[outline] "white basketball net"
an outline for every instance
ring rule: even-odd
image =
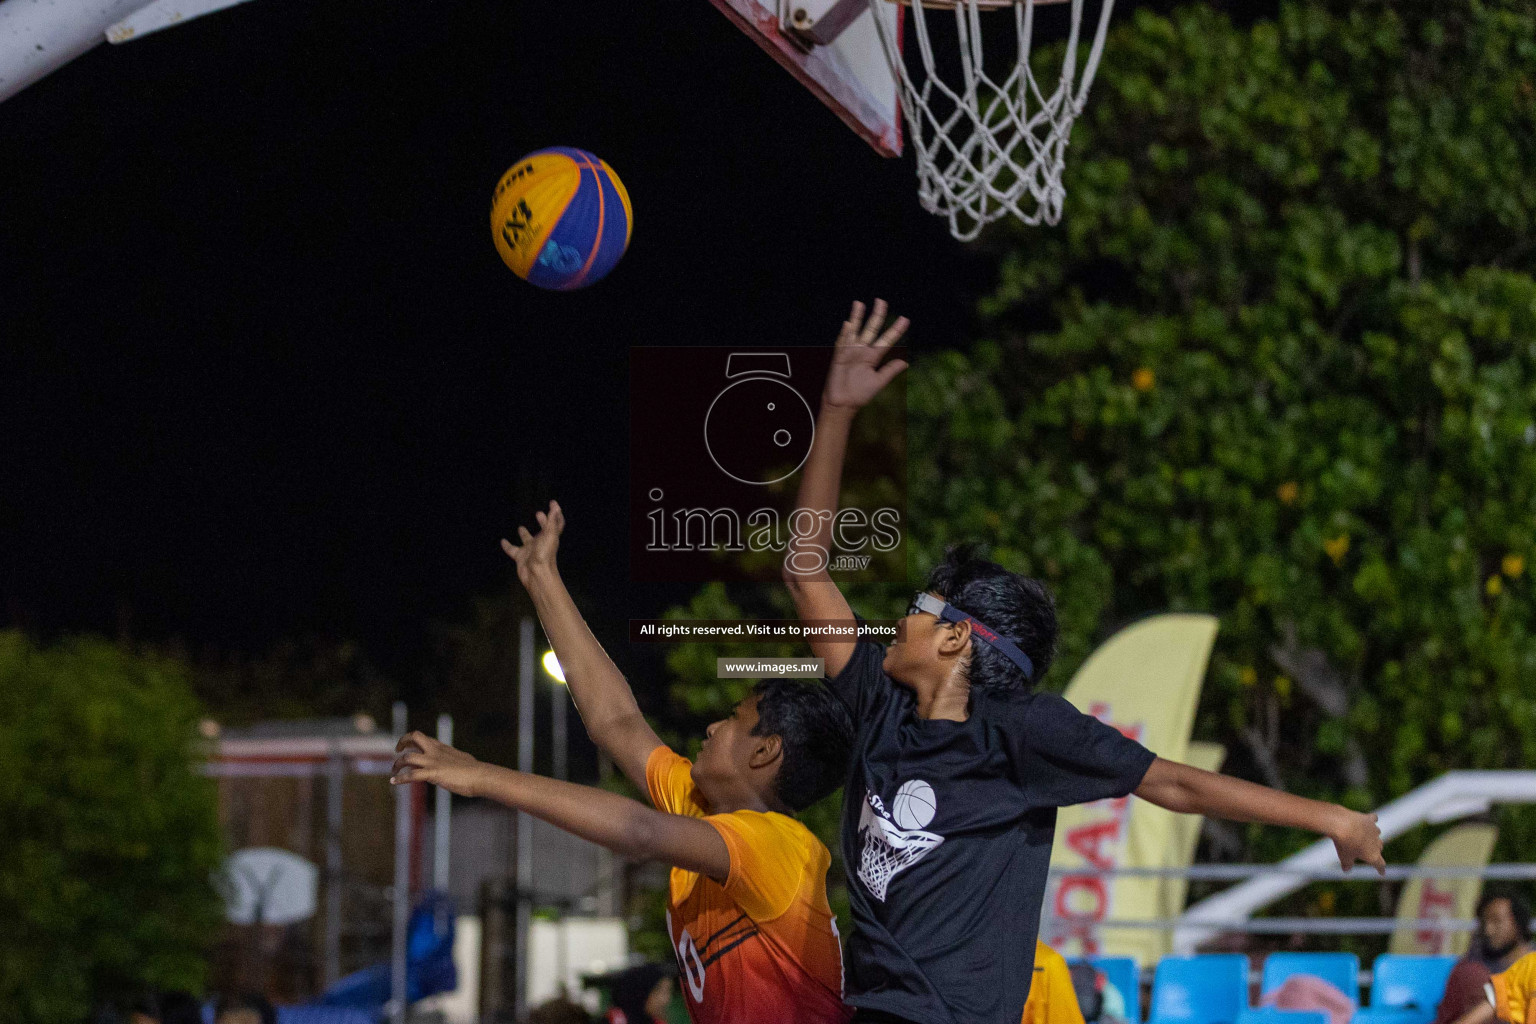
[[[897,83],[910,143],[917,156],[920,204],[928,211],[948,218],[953,236],[963,241],[974,239],[985,225],[1010,214],[1030,225],[1058,223],[1065,195],[1062,179],[1065,151],[1075,119],[1083,108],[1104,47],[1113,0],[1103,0],[1093,43],[1080,70],[1077,61],[1084,0],[1070,0],[1070,28],[1059,82],[1047,97],[1029,65],[1037,0],[1019,0],[1011,5],[1018,52],[1006,77],[998,81],[983,70],[982,23],[986,16],[982,0],[910,0],[915,39],[923,68],[915,78],[903,59],[898,37],[880,17],[873,19]],[[939,9],[953,7],[960,49],[961,80],[953,85],[944,81],[937,69],[924,6]],[[992,16],[1006,19],[1006,11]]]

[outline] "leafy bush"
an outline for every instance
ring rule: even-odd
[[[205,981],[205,951],[221,918],[221,905],[211,880],[221,858],[215,786],[200,774],[194,744],[199,711],[181,667],[169,661],[139,657],[100,640],[78,639],[42,650],[18,632],[0,632],[0,818],[7,830],[0,848],[0,1019],[19,1022],[82,1021],[95,1000],[117,998],[151,987],[198,990]]]

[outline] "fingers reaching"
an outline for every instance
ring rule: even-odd
[[[396,751],[401,752],[411,748],[424,751],[428,742],[437,742],[419,731],[411,731],[402,736],[397,744]]]
[[[910,319],[904,316],[898,317],[882,330],[888,314],[888,304],[882,299],[877,299],[866,320],[864,303],[855,301],[852,305],[848,319],[842,324],[836,343],[839,348],[853,347],[882,349],[891,347],[904,335],[910,325]]]
[[[862,302],[854,301],[848,319],[843,323],[836,341],[836,347],[847,347],[857,343],[857,336],[861,326],[863,311],[863,306]]]
[[[882,299],[876,299],[871,314],[864,324],[860,336],[861,344],[870,345],[875,339],[881,327],[884,323],[888,310],[886,302]]]
[[[874,347],[880,349],[889,348],[903,336],[910,324],[909,318],[902,316],[897,318],[891,325],[874,343]]]
[[[401,784],[418,780],[420,771],[430,767],[430,760],[423,750],[413,747],[400,754],[392,764],[390,780],[392,784]],[[408,736],[401,740],[402,748],[412,737]]]

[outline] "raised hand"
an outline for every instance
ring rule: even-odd
[[[535,516],[540,528],[538,535],[532,534],[527,528],[520,526],[517,531],[522,544],[517,545],[504,538],[500,541],[503,551],[516,562],[519,579],[526,585],[535,572],[553,570],[560,537],[565,524],[563,512],[557,502],[551,500],[548,512],[538,511]]]
[[[904,360],[894,359],[881,366],[880,361],[905,332],[910,322],[906,317],[899,317],[881,333],[887,314],[887,304],[878,298],[866,321],[864,303],[855,301],[837,339],[833,361],[823,393],[823,407],[855,410],[865,405],[908,365]]]
[[[1340,827],[1332,835],[1342,870],[1349,871],[1357,861],[1374,867],[1382,874],[1385,870],[1385,862],[1383,854],[1383,842],[1376,815],[1351,812]]]
[[[469,755],[416,730],[401,738],[397,746],[398,756],[393,765],[390,779],[391,785],[418,782],[438,785],[458,795],[470,797],[481,795],[484,775],[490,767]]]

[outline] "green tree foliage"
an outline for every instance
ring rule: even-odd
[[[1284,3],[1278,20],[1240,29],[1207,7],[1185,7],[1164,18],[1141,10],[1116,29],[1068,158],[1066,213],[1059,228],[1008,233],[996,289],[981,305],[988,340],[919,365],[912,382],[914,527],[930,558],[950,539],[992,539],[1001,561],[1046,579],[1058,596],[1065,634],[1057,687],[1114,627],[1155,611],[1204,609],[1222,617],[1197,731],[1234,749],[1230,769],[1288,789],[1372,807],[1451,768],[1525,767],[1536,760],[1536,610],[1531,583],[1536,533],[1536,15],[1524,2],[1450,0],[1446,3]],[[1524,854],[1536,833],[1512,817]]]
[[[150,987],[199,990],[205,977],[204,953],[223,914],[212,880],[221,857],[215,786],[199,774],[195,745],[199,709],[181,667],[169,661],[136,656],[103,641],[79,639],[41,650],[17,632],[0,632],[0,816],[7,826],[0,861],[0,1021],[51,1022],[83,1020],[94,1000],[118,998]]]
[[[1536,760],[1536,599],[1536,281],[1536,17],[1524,2],[1315,1],[1284,3],[1278,19],[1240,28],[1209,7],[1134,13],[1116,27],[1068,156],[1066,213],[1056,229],[1003,228],[985,241],[1001,253],[996,289],[980,303],[985,341],[918,362],[909,379],[911,567],[918,578],[952,541],[981,538],[1004,565],[1044,578],[1056,593],[1063,626],[1061,657],[1043,684],[1060,690],[1094,647],[1130,620],[1165,610],[1210,610],[1222,620],[1196,733],[1229,746],[1228,770],[1293,791],[1373,807],[1451,768],[1526,766]],[[675,704],[703,720],[727,709],[745,686],[714,679],[717,654],[803,655],[803,647],[717,645],[679,645],[670,656]],[[790,606],[774,588],[704,588],[678,618],[784,617]],[[1251,828],[1230,853],[1263,861],[1295,848],[1302,835]],[[849,598],[865,615],[900,614],[905,589],[852,587]],[[1530,814],[1507,814],[1501,856],[1528,856],[1536,837]],[[1357,886],[1317,896],[1338,912],[1379,912]],[[809,816],[824,841],[837,851],[835,804]],[[1412,834],[1393,846],[1395,858],[1414,857],[1430,835]]]

